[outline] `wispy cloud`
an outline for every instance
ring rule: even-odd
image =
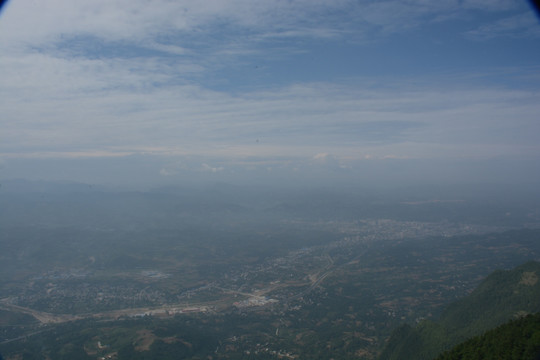
[[[481,41],[499,38],[523,38],[527,37],[536,38],[540,38],[540,23],[532,12],[528,12],[497,20],[493,22],[482,25],[476,29],[467,32],[466,36],[474,40],[479,40]]]
[[[536,116],[540,109],[536,102],[537,94],[533,92],[500,89],[496,90],[479,87],[472,89],[454,85],[442,90],[439,84],[416,88],[401,85],[392,89],[368,89],[334,84],[312,83],[234,95],[207,90],[193,85],[172,85],[155,88],[144,85],[148,77],[131,76],[129,70],[121,77],[123,65],[119,62],[113,71],[118,76],[117,85],[111,79],[104,90],[99,80],[91,77],[99,71],[85,61],[81,66],[92,69],[87,73],[82,69],[75,71],[77,84],[88,84],[83,92],[80,86],[71,88],[69,71],[55,80],[60,82],[55,92],[43,84],[52,84],[61,63],[43,68],[43,81],[4,93],[4,115],[11,121],[4,121],[0,148],[3,153],[40,150],[72,152],[81,147],[94,151],[104,148],[133,152],[149,152],[158,147],[155,153],[176,152],[180,149],[185,153],[222,153],[232,148],[245,147],[246,155],[250,154],[278,156],[282,151],[307,154],[317,147],[366,149],[374,147],[397,146],[411,141],[421,143],[504,143],[517,145],[535,142]],[[500,138],[500,131],[513,131],[516,136]],[[31,94],[33,98],[30,104],[26,98]]]
[[[514,1],[460,1],[454,0],[433,2],[420,0],[400,1],[391,0],[379,2],[366,1],[352,2],[343,0],[337,1],[265,1],[257,2],[241,0],[195,2],[158,0],[150,3],[144,0],[82,1],[53,0],[45,2],[38,2],[21,0],[7,7],[0,28],[9,29],[9,33],[3,32],[2,41],[18,47],[40,47],[82,36],[91,36],[109,42],[125,41],[134,44],[171,51],[178,54],[191,46],[208,46],[218,31],[221,41],[233,42],[276,39],[286,37],[331,39],[342,36],[373,36],[379,27],[385,33],[400,32],[408,28],[414,28],[449,13],[464,13],[470,10],[493,12],[511,9],[516,6]],[[171,40],[179,43],[170,44]]]

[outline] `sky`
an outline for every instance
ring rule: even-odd
[[[540,181],[540,20],[527,0],[389,0],[385,1],[315,0],[208,0],[204,1],[138,0],[10,0],[0,12],[0,179],[56,180],[119,185],[158,185],[188,182],[288,183],[325,185],[352,184],[389,184],[478,182],[531,183]]]

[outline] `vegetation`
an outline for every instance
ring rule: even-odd
[[[516,360],[536,360],[540,359],[540,313],[529,315],[509,322],[489,331],[482,335],[474,337],[446,352],[435,359],[437,360],[468,360],[493,359]]]
[[[403,325],[394,332],[380,359],[429,359],[433,358],[443,351],[473,336],[478,335],[503,323],[513,318],[524,314],[540,312],[540,263],[534,262],[529,262],[509,271],[496,271],[485,280],[467,297],[448,306],[442,314],[439,321],[424,320],[414,328],[408,325]]]

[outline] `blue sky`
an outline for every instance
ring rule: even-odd
[[[540,23],[528,2],[515,0],[307,1],[177,1],[109,0],[105,1],[59,0],[43,1],[11,0],[0,13],[0,126],[0,179],[25,178],[123,184],[127,182],[150,184],[175,183],[188,179],[216,181],[304,181],[317,179],[322,185],[337,182],[379,183],[383,177],[395,182],[440,181],[470,181],[534,182],[540,180],[540,75]]]

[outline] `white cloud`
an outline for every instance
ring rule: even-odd
[[[328,158],[329,154],[327,153],[319,153],[314,156],[313,155],[313,159],[319,161],[323,161],[323,162]]]
[[[165,176],[169,176],[174,174],[175,173],[171,173],[168,169],[164,168],[163,167],[160,171],[160,175]]]
[[[218,172],[222,171],[225,169],[222,167],[213,167],[205,163],[201,164],[202,171],[215,173]]]

